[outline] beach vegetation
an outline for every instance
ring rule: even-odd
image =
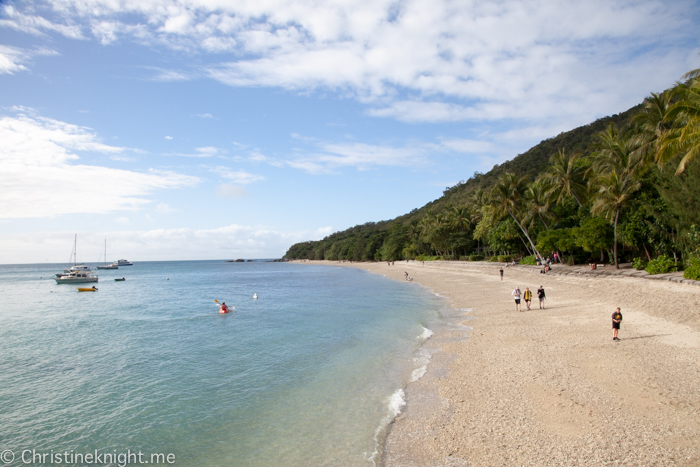
[[[700,184],[700,69],[683,76],[684,81],[663,92],[652,93],[639,105],[619,114],[604,118],[544,141],[512,159],[446,189],[441,197],[392,220],[371,222],[332,234],[322,240],[298,243],[289,248],[285,258],[367,261],[462,259],[513,257],[537,258],[557,253],[570,264],[578,262],[607,262],[616,266],[633,261],[635,265],[660,270],[685,264],[689,267],[700,245]]]
[[[529,255],[531,256],[526,256],[521,259],[520,264],[525,265],[536,265],[537,263],[537,258],[533,255]]]
[[[644,258],[640,257],[637,257],[633,259],[632,263],[632,267],[637,270],[643,270],[647,267],[647,262]]]
[[[696,252],[690,255],[687,262],[684,272],[684,278],[689,279],[696,280],[700,280],[700,251],[696,251]]]
[[[673,272],[677,271],[677,264],[674,259],[669,257],[665,255],[661,255],[656,258],[648,262],[648,263],[645,269],[650,274],[661,274]]]
[[[482,255],[478,254],[472,254],[474,255],[469,255],[468,259],[470,260],[468,261],[482,261],[486,258]]]

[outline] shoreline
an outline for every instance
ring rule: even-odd
[[[506,268],[503,282],[498,276],[499,263],[396,262],[394,267],[383,263],[341,263],[326,261],[306,262],[360,268],[401,281],[405,270],[417,282],[445,299],[448,306],[462,315],[461,324],[472,328],[465,339],[455,338],[449,330],[435,333],[424,345],[439,347],[422,378],[406,386],[406,406],[389,427],[384,442],[382,466],[577,465],[700,465],[700,308],[700,290],[687,284],[614,275],[558,274],[541,275],[536,271],[520,266]],[[544,310],[539,310],[536,295],[531,311],[517,312],[510,293],[515,286],[534,291],[542,284],[548,294]],[[610,317],[615,306],[621,306],[624,319],[619,341],[612,341]]]

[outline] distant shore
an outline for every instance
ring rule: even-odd
[[[310,263],[357,267],[398,280],[405,280],[405,273],[447,300],[450,307],[464,310],[464,325],[472,327],[467,340],[434,335],[441,348],[440,360],[447,368],[431,363],[425,377],[406,387],[407,406],[393,423],[385,443],[383,466],[619,465],[700,465],[700,288],[686,284],[622,276],[538,274],[534,269],[520,266],[504,268],[504,278],[501,282],[497,264],[436,262],[357,263],[315,262]],[[547,297],[544,310],[539,309],[536,293],[529,311],[517,312],[511,292],[516,286],[534,291],[543,284]],[[624,317],[619,341],[612,341],[611,314],[620,305]]]

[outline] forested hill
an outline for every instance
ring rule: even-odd
[[[284,256],[288,259],[342,259],[365,260],[383,259],[386,255],[379,252],[393,225],[400,224],[407,227],[420,221],[429,211],[433,214],[439,214],[453,206],[469,204],[471,195],[479,189],[486,191],[493,186],[504,173],[510,172],[520,176],[525,175],[532,181],[546,169],[552,156],[562,149],[571,154],[577,152],[584,154],[590,153],[595,135],[604,130],[611,122],[618,128],[627,128],[633,116],[641,111],[643,105],[641,104],[622,113],[600,119],[541,142],[524,153],[494,167],[485,174],[475,173],[471,178],[445,190],[443,196],[406,214],[391,220],[376,222],[368,222],[331,235],[319,241],[304,242],[293,245]]]

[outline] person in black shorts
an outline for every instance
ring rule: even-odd
[[[500,276],[502,282],[503,278],[504,272],[502,266],[500,269]]]
[[[615,311],[612,315],[613,340],[619,340],[618,336],[618,332],[620,328],[620,324],[622,320],[622,316],[620,307],[617,307]]]
[[[544,309],[544,301],[546,297],[545,295],[545,291],[542,285],[541,285],[539,289],[538,288],[537,293],[539,300],[539,305],[540,309]]]

